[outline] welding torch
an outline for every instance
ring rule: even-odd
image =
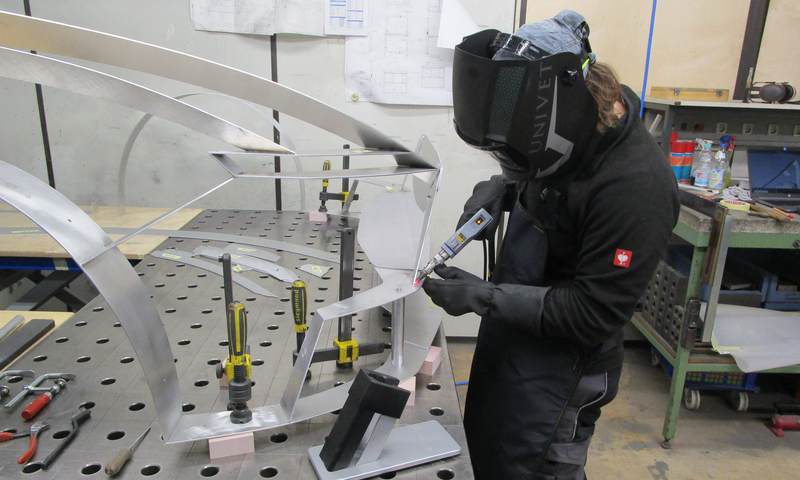
[[[423,269],[418,274],[415,279],[415,285],[432,272],[435,267],[442,264],[449,259],[454,257],[458,253],[488,225],[493,219],[485,209],[481,208],[473,217],[460,228],[446,241],[442,244],[441,251],[433,257]]]

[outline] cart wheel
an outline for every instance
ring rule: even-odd
[[[731,401],[733,409],[738,412],[746,412],[749,406],[749,398],[747,392],[741,391],[735,391],[731,393]]]
[[[651,350],[651,353],[650,362],[652,366],[656,367],[660,365],[660,360],[655,350]]]
[[[700,406],[700,392],[697,390],[693,390],[686,388],[684,390],[684,402],[687,409],[692,410],[698,410]]]

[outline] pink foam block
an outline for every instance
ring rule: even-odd
[[[311,222],[326,222],[327,220],[327,214],[322,212],[309,212],[309,219],[307,219]]]
[[[210,439],[208,442],[210,459],[214,459],[250,453],[254,453],[254,434],[252,432],[233,435]]]
[[[422,366],[419,371],[420,374],[429,375],[433,375],[438,368],[441,362],[442,358],[442,351],[441,347],[431,346],[424,362]]]
[[[408,379],[400,383],[398,386],[403,389],[410,391],[411,393],[407,402],[406,406],[414,406],[415,404],[416,379],[416,376],[413,376]]]

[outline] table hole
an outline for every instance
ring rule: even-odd
[[[437,472],[437,478],[443,480],[451,480],[455,478],[455,474],[452,470],[446,469],[442,469]]]
[[[88,476],[88,475],[92,475],[97,473],[102,469],[102,465],[97,463],[92,463],[94,464],[85,465],[85,466],[81,468],[81,474]]]
[[[96,403],[91,401],[88,401],[83,403],[78,407],[81,408],[86,409],[88,410],[94,408],[96,405]]]
[[[277,444],[278,443],[283,443],[287,441],[289,436],[285,433],[276,433],[278,434],[274,434],[270,437],[270,441]]]
[[[56,432],[51,436],[55,439],[61,439],[65,438],[70,434],[70,430],[61,430]]]
[[[229,341],[227,340],[222,340],[224,341],[220,341],[219,344],[221,346],[227,346],[229,345]]]
[[[145,408],[146,404],[142,402],[137,402],[132,404],[128,407],[129,411],[139,411]]]
[[[441,389],[441,386],[438,384],[434,383],[430,383],[425,387],[429,390],[433,391],[437,391]]]
[[[203,477],[212,477],[218,474],[220,470],[218,466],[210,465],[212,466],[207,466],[202,468],[199,474]]]
[[[281,298],[280,301],[283,302],[288,302],[291,300],[288,298]]]
[[[324,303],[325,301],[325,299],[321,298],[317,298],[313,301],[315,301],[315,303]]]
[[[142,277],[146,274],[143,272],[137,272],[137,275],[140,277]]]
[[[199,380],[195,382],[194,381],[194,386],[199,387],[204,387],[208,385],[210,381],[206,380]]]
[[[214,301],[218,301],[222,299],[222,297],[220,296],[215,296],[211,297],[211,300]]]
[[[268,341],[263,341],[258,344],[262,347],[268,347],[272,345],[272,342]]]
[[[112,377],[108,377],[110,378],[103,379],[100,383],[105,386],[114,384],[116,381],[116,379]]]
[[[383,474],[382,474],[377,478],[384,479],[392,479],[396,477],[396,472],[388,472]]]
[[[87,322],[85,321],[80,321],[75,323],[75,326],[78,327],[86,326],[87,324]]]
[[[259,475],[263,478],[272,478],[277,476],[278,472],[277,468],[271,467],[264,467],[259,471]]]
[[[121,323],[118,321],[119,322],[115,322],[113,325],[114,328],[118,328],[121,327]]]
[[[192,342],[191,341],[187,339],[183,339],[183,340],[178,341],[178,345],[183,346],[188,345]]]
[[[55,340],[55,343],[64,343],[68,341],[70,339],[67,337],[60,337]]]
[[[204,309],[200,312],[203,314],[209,314],[213,313],[213,310],[211,309]]]
[[[185,295],[181,295],[177,297],[176,296],[177,300],[185,300],[189,297]]]
[[[265,363],[264,360],[258,359],[251,361],[251,365],[256,366],[260,366],[264,364]]]
[[[43,466],[43,464],[39,462],[35,463],[30,463],[26,465],[23,467],[22,472],[26,474],[34,473],[41,470]]]
[[[113,441],[118,440],[124,437],[126,433],[126,432],[117,430],[119,431],[113,431],[108,434],[107,435],[107,439]]]
[[[267,327],[268,330],[272,330],[273,331],[279,329],[279,326],[275,325],[271,325]]]
[[[199,273],[201,274],[197,274],[197,278],[203,278],[207,277],[207,274],[203,273]]]
[[[193,404],[191,403],[186,403],[182,405],[182,411],[184,412],[188,412],[192,411],[197,407]]]
[[[166,277],[175,277],[176,275],[177,274],[170,272],[172,273],[168,273],[167,272]]]
[[[156,285],[155,283],[155,288],[161,288],[165,286],[165,284],[163,283],[157,283]]]
[[[274,315],[279,316],[284,315],[286,311],[278,310],[274,312]]]
[[[140,473],[144,476],[151,476],[155,475],[160,471],[161,467],[158,465],[150,465],[143,467],[140,471]]]
[[[429,410],[429,413],[434,416],[440,416],[444,415],[444,411],[442,408],[438,407],[434,407]]]
[[[387,327],[383,327],[382,330],[384,332],[392,332],[392,328],[388,326]]]
[[[100,306],[99,306],[92,309],[93,312],[100,312],[104,310],[104,307]]]
[[[169,313],[169,314],[177,312],[175,308],[169,308],[165,310],[165,313]]]
[[[202,324],[198,323],[194,323],[190,325],[191,330],[192,329],[197,329],[202,328]]]
[[[98,344],[104,344],[109,342],[110,340],[107,338],[100,338],[96,340],[97,345]]]
[[[75,360],[79,363],[85,363],[91,360],[91,357],[87,356],[82,356]]]
[[[339,386],[344,385],[344,382],[338,381],[336,382],[335,382],[333,386],[334,386],[334,388]]]
[[[36,362],[41,362],[47,360],[48,357],[45,355],[41,355],[34,357],[33,361]]]

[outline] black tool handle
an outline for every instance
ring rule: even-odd
[[[226,310],[233,301],[232,286],[232,276],[231,257],[229,253],[224,253],[219,260],[222,264],[224,285],[225,304]]]
[[[68,435],[56,447],[45,459],[42,463],[42,469],[47,470],[61,453],[77,434],[77,432],[83,422],[91,416],[91,410],[86,409],[72,416],[72,429]]]

